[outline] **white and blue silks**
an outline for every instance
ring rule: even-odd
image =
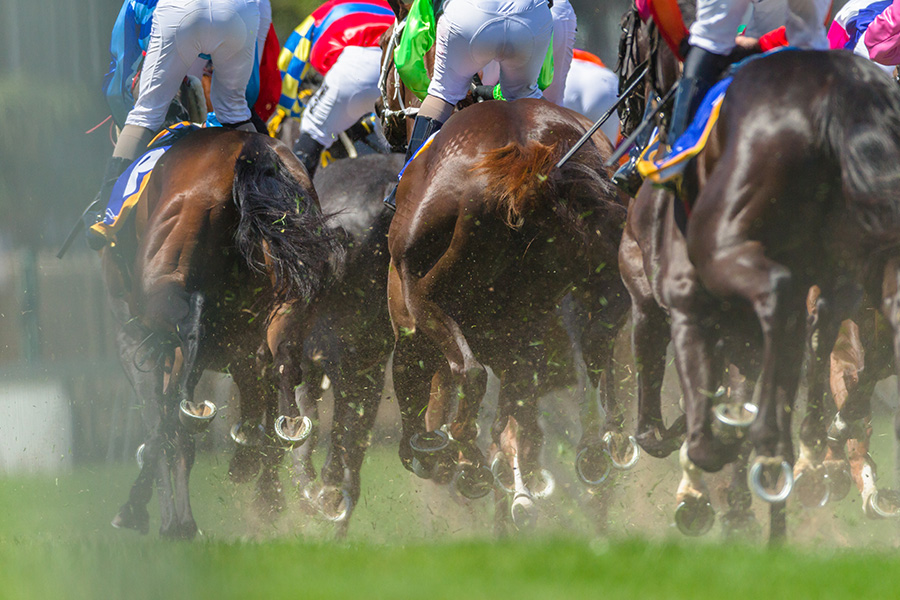
[[[123,127],[128,114],[134,106],[135,99],[132,93],[133,85],[147,49],[151,32],[153,13],[159,0],[126,0],[120,10],[112,31],[110,45],[110,69],[104,78],[102,88],[113,118],[119,128]],[[246,91],[248,106],[254,106],[260,90],[259,53],[261,49],[257,47],[253,70]],[[200,54],[200,57],[208,60],[209,56]]]

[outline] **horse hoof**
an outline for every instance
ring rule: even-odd
[[[508,494],[513,494],[515,485],[513,470],[503,453],[498,453],[492,461],[490,469],[493,475],[495,486],[500,490]]]
[[[723,425],[734,428],[744,429],[750,426],[755,420],[758,410],[757,406],[748,402],[741,405],[725,402],[715,405],[713,411],[717,421]]]
[[[179,408],[179,419],[181,423],[190,433],[195,434],[200,433],[206,430],[217,413],[217,408],[211,401],[204,401],[200,403],[195,403],[186,399],[181,401]]]
[[[539,490],[535,491],[532,490],[532,497],[537,500],[545,499],[551,496],[555,490],[556,483],[554,477],[550,471],[542,468],[541,473],[542,484]],[[533,487],[537,488],[537,484]]]
[[[144,455],[146,444],[142,443],[136,450],[135,458],[139,469],[143,469],[144,463]]]
[[[492,470],[482,465],[478,466],[471,464],[461,464],[457,469],[452,481],[453,487],[464,497],[471,500],[482,498],[492,491],[494,483],[494,475]]]
[[[698,498],[689,495],[677,505],[675,512],[675,523],[679,531],[685,536],[694,537],[705,535],[712,527],[715,521],[715,511],[707,498]]]
[[[830,481],[827,473],[823,468],[818,468],[813,470],[805,470],[796,475],[794,481],[794,491],[801,505],[808,509],[824,507],[828,502],[830,497]]]
[[[135,530],[142,534],[147,534],[149,531],[149,514],[146,507],[132,507],[129,503],[122,506],[117,514],[111,522],[112,526],[117,529],[130,529]]]
[[[251,426],[247,421],[241,421],[233,426],[230,431],[230,435],[235,444],[246,447],[253,447],[260,446],[265,438],[265,429],[261,422]]]
[[[409,465],[410,470],[418,477],[422,479],[432,479],[435,466],[435,463],[429,464],[424,463],[417,457],[413,457],[410,462]]]
[[[320,511],[323,517],[330,522],[339,523],[347,521],[352,510],[353,506],[353,502],[348,492],[341,488],[330,486],[325,486],[319,490],[316,500]]]
[[[779,473],[777,459],[762,457],[756,457],[749,471],[749,481],[751,490],[762,500],[771,503],[781,502],[787,499],[791,492],[794,484],[793,471],[788,461],[781,460]],[[774,488],[782,478],[783,482],[780,488]]]
[[[313,430],[313,425],[311,419],[305,416],[299,417],[287,417],[282,415],[275,420],[274,427],[277,437],[288,444],[295,445],[301,445],[309,438]]]
[[[189,541],[194,539],[199,532],[195,522],[192,521],[187,523],[174,525],[160,529],[160,536],[167,539]]]
[[[853,485],[853,481],[849,466],[845,461],[841,460],[835,461],[830,460],[824,462],[829,484],[830,492],[829,502],[837,502],[843,500],[849,493]]]
[[[604,435],[603,440],[606,445],[606,450],[613,467],[619,470],[628,470],[634,467],[637,463],[640,457],[640,448],[633,436],[629,436],[626,438],[620,434],[615,434],[608,432]],[[623,439],[627,440],[631,451],[630,458],[626,459],[620,449]]]
[[[761,534],[762,529],[754,514],[750,510],[737,509],[729,511],[722,516],[721,520],[724,536],[728,539],[740,538],[750,540],[758,539]]]
[[[428,454],[440,452],[449,446],[449,437],[445,432],[438,430],[415,434],[409,439],[409,444],[415,452]]]
[[[526,530],[533,529],[537,520],[536,507],[532,498],[525,494],[517,494],[512,503],[510,508],[511,516],[513,523],[518,530]]]
[[[280,485],[276,483],[272,485],[258,486],[257,493],[254,503],[258,514],[263,518],[270,519],[281,513],[285,508],[285,503],[283,491]]]
[[[872,518],[883,518],[892,519],[900,517],[900,494],[896,491],[888,489],[875,490],[875,492],[868,498],[866,514]]]
[[[593,444],[585,447],[578,452],[575,459],[575,468],[577,476],[584,484],[592,487],[601,485],[608,477],[612,468],[612,462],[605,447],[597,444]]]

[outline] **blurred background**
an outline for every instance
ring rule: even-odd
[[[108,315],[98,259],[80,238],[62,261],[54,256],[75,221],[96,193],[106,161],[112,150],[112,124],[99,86],[109,67],[109,34],[123,1],[119,0],[0,0],[0,224],[0,474],[27,471],[50,472],[80,463],[130,459],[140,439],[141,424],[134,396],[119,366],[114,341],[116,327]],[[578,47],[596,53],[612,68],[615,64],[619,22],[630,0],[572,0],[578,16]],[[280,41],[321,3],[314,0],[272,0],[274,22]],[[231,393],[228,379],[209,377],[201,384],[213,388],[197,391],[218,398],[217,404],[227,404]],[[226,442],[227,432],[206,436],[207,445]]]

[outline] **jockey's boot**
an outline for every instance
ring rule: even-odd
[[[647,145],[651,140],[654,131],[654,127],[646,126],[639,136],[635,139],[634,144],[629,151],[628,160],[617,169],[612,178],[612,184],[634,198],[643,183],[643,179],[637,169],[637,164]],[[641,121],[643,124],[658,108],[655,104],[647,101]]]
[[[688,52],[684,65],[683,74],[676,91],[670,124],[666,137],[669,148],[684,133],[693,118],[700,103],[706,93],[716,82],[729,63],[728,57],[710,52],[698,47],[692,46]]]
[[[131,158],[126,158],[113,156],[108,160],[100,189],[92,202],[83,214],[82,219],[87,232],[88,244],[92,249],[97,250],[106,245],[106,239],[100,235],[92,232],[91,227],[104,219],[104,214],[112,193],[113,188],[117,180],[133,161]]]
[[[311,137],[308,133],[302,133],[293,147],[293,151],[303,164],[308,172],[311,180],[312,179],[319,165],[320,159],[324,146]]]
[[[427,140],[442,127],[443,122],[427,117],[416,116],[411,135],[408,145],[403,169],[398,177],[401,177],[407,165],[425,142]],[[397,186],[395,185],[383,202],[391,210],[396,210],[396,196]]]

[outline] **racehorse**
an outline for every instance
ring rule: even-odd
[[[327,519],[337,523],[339,537],[344,535],[360,495],[360,470],[381,397],[386,363],[393,341],[385,292],[389,259],[386,236],[392,216],[382,202],[402,165],[403,155],[372,154],[354,159],[337,160],[317,172],[314,181],[323,210],[334,216],[330,225],[337,230],[346,247],[347,257],[340,276],[331,283],[323,296],[304,345],[303,371],[312,387],[326,375],[330,381],[334,399],[334,408],[328,452],[321,470],[321,479],[318,485],[310,456],[317,442],[316,427],[308,440],[292,451],[295,483],[308,501]],[[300,395],[308,403],[301,408],[316,424],[318,413],[314,393]]]
[[[190,505],[188,483],[195,452],[192,434],[208,425],[216,410],[211,402],[193,402],[193,389],[204,369],[227,370],[240,388],[243,415],[258,415],[265,428],[263,438],[284,445],[300,445],[310,434],[311,419],[298,411],[294,392],[301,382],[302,342],[306,337],[319,293],[342,259],[342,248],[323,215],[306,171],[284,144],[263,136],[219,128],[194,131],[175,143],[156,165],[133,216],[115,244],[103,250],[104,274],[115,312],[125,325],[119,335],[121,361],[142,401],[147,434],[139,477],[112,524],[145,532],[149,526],[148,504],[154,481],[159,494],[162,536],[190,539],[198,532]],[[274,511],[282,505],[281,490],[276,469],[282,453],[264,452],[263,471],[258,482],[258,499]],[[230,465],[236,479],[254,465],[238,452]]]
[[[526,518],[541,475],[538,460],[540,441],[536,401],[543,386],[542,371],[554,363],[552,339],[544,339],[558,301],[573,288],[595,325],[607,324],[602,333],[585,340],[586,355],[595,386],[602,370],[610,387],[612,342],[628,306],[613,260],[625,214],[624,201],[608,182],[608,171],[600,165],[612,148],[600,133],[560,170],[552,166],[589,126],[584,117],[541,100],[522,100],[510,103],[488,102],[469,107],[451,118],[434,141],[409,164],[398,189],[398,209],[390,229],[389,307],[395,332],[394,384],[404,424],[399,453],[404,465],[421,476],[447,478],[455,470],[456,483],[475,481],[489,485],[489,479],[478,472],[488,463],[475,444],[475,423],[486,380],[485,365],[490,365],[501,381],[500,407],[492,432],[492,454],[504,460],[519,483],[513,502],[513,514],[520,510]],[[580,450],[603,437],[600,425],[584,429]],[[448,437],[439,430],[447,424],[458,453],[449,452]],[[505,439],[520,433],[514,445]],[[451,398],[457,392],[455,412]],[[618,412],[607,403],[610,414]]]
[[[738,454],[740,441],[715,435],[709,409],[722,372],[722,343],[728,357],[754,356],[759,370],[759,411],[748,432],[757,456],[750,471],[751,483],[758,495],[773,504],[771,539],[780,539],[786,533],[783,511],[779,509],[790,491],[794,458],[790,425],[805,343],[814,336],[812,366],[825,365],[843,320],[855,312],[864,291],[872,297],[883,297],[882,311],[891,323],[896,355],[900,315],[896,312],[899,208],[891,198],[899,174],[894,167],[900,153],[900,94],[891,80],[865,60],[842,53],[791,51],[760,58],[742,67],[734,77],[707,145],[685,172],[684,201],[692,207],[683,246],[694,269],[690,285],[681,282],[679,308],[670,307],[673,339],[685,397],[688,431],[686,458],[703,470],[716,471]],[[812,326],[807,328],[806,296],[812,284],[822,288]],[[825,447],[824,428],[810,427],[800,433],[808,447]],[[810,389],[810,407],[821,405],[821,392]]]

